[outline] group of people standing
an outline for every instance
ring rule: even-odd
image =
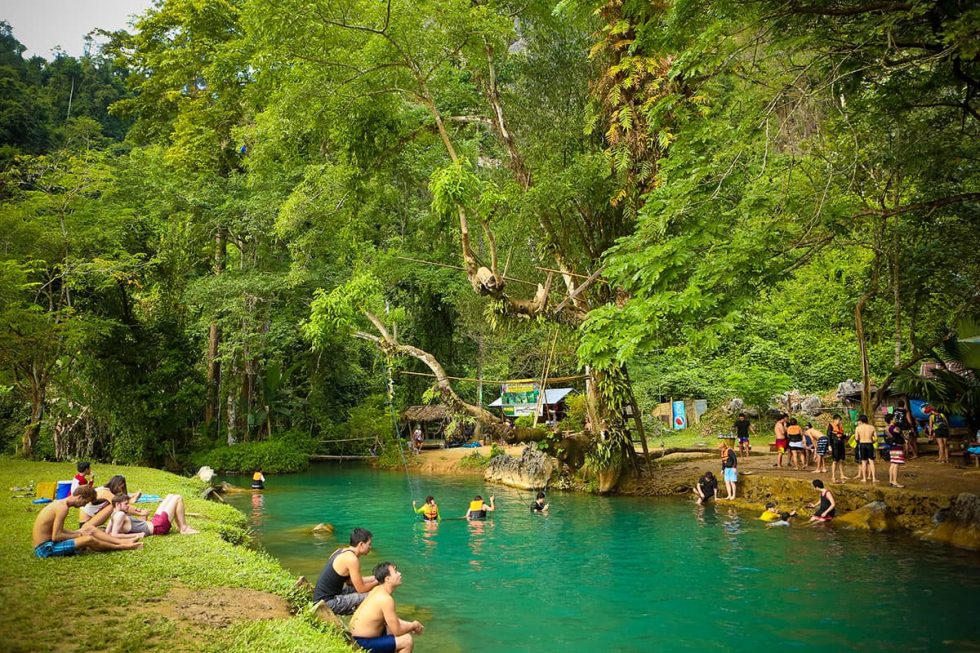
[[[846,436],[841,415],[834,414],[825,432],[808,423],[803,425],[789,415],[779,414],[774,426],[776,461],[772,467],[784,468],[783,457],[788,454],[787,467],[803,472],[813,465],[812,473],[827,473],[826,460],[828,453],[831,460],[831,483],[842,483],[853,478],[863,483],[877,483],[875,460],[878,451],[889,464],[889,486],[903,488],[899,481],[899,470],[908,457],[918,457],[917,426],[906,404],[901,402],[885,418],[886,426],[883,434],[879,434],[867,415],[859,415],[852,435]],[[726,442],[721,445],[722,475],[727,495],[718,497],[719,481],[710,470],[695,483],[693,491],[699,505],[709,500],[733,500],[736,496],[738,455],[751,455],[750,437],[756,430],[745,413],[741,413],[732,427],[738,442],[738,453]],[[940,463],[949,463],[949,421],[943,413],[927,405],[923,410],[929,417],[927,432],[937,443]],[[822,518],[833,516],[834,506],[833,495],[818,478],[813,484],[820,492],[820,502],[815,515]],[[843,471],[848,446],[853,449],[859,473],[856,477],[847,477]]]

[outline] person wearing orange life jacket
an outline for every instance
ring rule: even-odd
[[[484,502],[482,496],[476,495],[469,505],[468,511],[464,517],[468,520],[485,520],[488,512],[495,512],[494,496],[490,496],[489,501],[489,505]]]
[[[417,507],[417,503],[414,499],[412,503],[414,512],[421,515],[425,521],[439,521],[441,518],[438,507],[433,496],[430,495],[425,498],[425,502],[421,507]]]
[[[789,443],[793,468],[799,471],[806,468],[806,460],[805,445],[802,427],[800,426],[795,418],[791,418],[786,428],[786,432]]]
[[[251,489],[264,489],[264,485],[265,479],[263,474],[261,468],[258,468],[253,474],[251,485]]]

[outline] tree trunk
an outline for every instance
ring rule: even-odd
[[[217,417],[220,410],[220,397],[221,365],[219,357],[219,351],[221,336],[220,327],[215,320],[210,323],[207,358],[207,401],[205,409],[205,424],[210,433],[212,423]],[[226,231],[220,227],[215,235],[213,271],[216,276],[224,272],[226,253]]]
[[[873,291],[869,290],[859,300],[855,308],[855,329],[859,347],[861,363],[862,383],[862,412],[870,417],[872,410],[872,401],[870,367],[869,359],[863,324],[863,311]]]
[[[25,457],[29,457],[33,456],[35,447],[39,436],[44,410],[45,392],[45,388],[34,386],[31,392],[31,404],[30,421],[26,426],[22,435],[21,448],[21,452]]]

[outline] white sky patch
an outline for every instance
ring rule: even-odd
[[[153,5],[153,0],[0,0],[0,18],[11,24],[14,36],[28,48],[25,57],[37,55],[50,60],[53,56],[52,51],[59,46],[69,55],[77,57],[83,53],[85,35],[94,29],[99,28],[109,31],[128,28],[131,16],[140,14]]]

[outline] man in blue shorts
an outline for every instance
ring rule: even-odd
[[[76,551],[86,549],[102,551],[134,549],[143,547],[141,536],[114,537],[96,528],[73,531],[64,529],[64,523],[70,508],[80,508],[91,503],[96,497],[96,493],[91,484],[78,486],[70,496],[65,499],[54,501],[43,508],[36,518],[33,529],[33,542],[35,555],[39,558],[74,555]]]
[[[402,584],[402,575],[392,562],[382,562],[374,568],[374,577],[378,583],[356,610],[350,622],[350,632],[357,644],[368,652],[379,653],[411,652],[413,648],[413,634],[421,634],[425,629],[418,620],[409,622],[398,617],[392,595],[393,591]]]

